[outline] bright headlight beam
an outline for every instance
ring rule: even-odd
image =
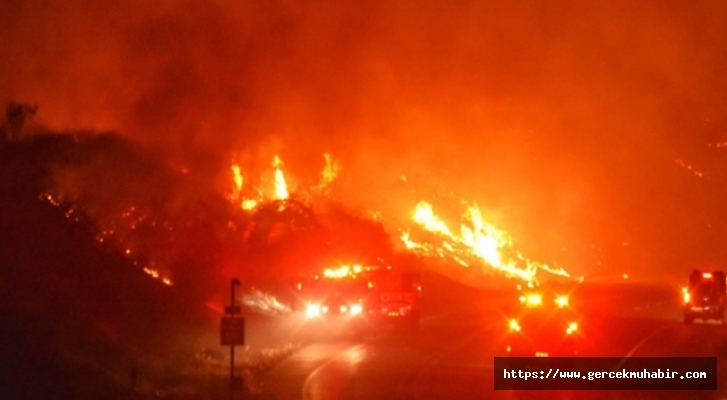
[[[530,294],[525,297],[525,302],[526,306],[531,307],[537,307],[541,305],[543,300],[542,295],[538,294]]]
[[[308,304],[306,308],[306,317],[309,318],[315,318],[321,315],[321,308],[319,305],[315,304]]]

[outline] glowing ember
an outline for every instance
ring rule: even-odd
[[[159,272],[156,270],[155,270],[145,267],[144,270],[144,272],[156,279],[160,278],[159,277]]]
[[[465,217],[468,224],[461,224],[459,234],[453,233],[445,223],[435,215],[432,207],[429,203],[421,201],[417,206],[412,219],[425,230],[436,235],[443,240],[437,245],[430,243],[421,243],[412,239],[409,232],[403,232],[400,238],[406,247],[410,250],[425,255],[451,259],[465,267],[470,267],[469,259],[479,260],[511,277],[515,277],[528,281],[535,281],[537,270],[542,270],[552,274],[568,277],[568,273],[561,268],[553,268],[545,264],[538,263],[530,260],[516,252],[514,258],[506,255],[513,253],[511,240],[507,234],[494,226],[485,222],[480,211],[477,206],[469,206]]]
[[[696,176],[700,178],[704,177],[704,173],[696,169],[691,165],[687,164],[684,160],[680,159],[678,159],[674,162],[682,168],[690,172]],[[717,146],[720,147],[722,146]]]
[[[49,203],[51,205],[55,207],[59,207],[61,206],[61,202],[51,194],[49,193],[44,193],[40,195],[40,199],[45,201]]]
[[[131,260],[135,266],[139,264],[135,256],[137,251],[126,245],[133,243],[133,239],[129,232],[136,230],[139,225],[145,223],[149,226],[153,227],[157,225],[155,221],[151,220],[135,206],[131,206],[119,214],[117,218],[110,218],[104,221],[105,227],[101,227],[99,232],[95,236],[95,240],[99,243],[104,244],[112,241],[111,245],[120,246],[121,253]],[[166,285],[170,286],[174,285],[168,276],[163,276],[158,270],[148,267],[144,267],[143,271],[152,278],[159,280]],[[54,207],[63,207],[69,203],[49,193],[44,193],[40,195],[40,199],[48,203]],[[64,213],[65,217],[74,222],[79,223],[81,220],[79,216],[81,213],[70,207],[68,207]],[[116,231],[112,226],[119,228],[123,233],[119,236]]]
[[[144,267],[143,270],[144,272],[153,278],[159,280],[163,283],[168,286],[173,286],[172,282],[170,278],[166,276],[162,276],[158,270],[147,267]]]

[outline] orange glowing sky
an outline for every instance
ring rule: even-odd
[[[488,220],[506,230],[535,257],[595,271],[617,268],[678,269],[688,262],[727,262],[724,178],[724,150],[714,145],[726,141],[727,94],[727,4],[721,1],[685,2],[642,1],[584,2],[401,1],[333,2],[168,0],[146,4],[128,0],[89,2],[75,0],[57,2],[11,0],[0,3],[0,101],[14,100],[39,104],[38,122],[58,131],[81,129],[116,131],[168,157],[171,163],[228,174],[230,153],[236,152],[243,167],[269,168],[271,155],[280,154],[286,170],[317,177],[326,151],[340,161],[341,169],[332,196],[361,209],[380,210],[385,221],[408,217],[416,202],[425,198],[445,214],[458,215],[462,198],[478,204]]]

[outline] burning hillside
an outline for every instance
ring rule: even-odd
[[[479,267],[482,274],[499,274],[527,281],[535,281],[538,270],[566,278],[570,275],[562,268],[553,268],[546,264],[530,260],[514,249],[511,238],[503,231],[485,221],[479,208],[475,205],[469,207],[465,216],[467,224],[462,224],[459,233],[452,232],[444,221],[435,215],[429,202],[421,201],[417,206],[412,219],[421,229],[442,239],[439,243],[430,241],[424,242],[413,241],[409,230],[405,230],[400,237],[407,251],[423,256],[448,259],[464,267]],[[277,201],[274,212],[283,213],[289,208],[301,207],[299,203],[287,202],[291,197],[283,170],[280,157],[275,155],[272,164],[272,176],[267,179],[268,188],[244,186],[246,181],[240,165],[233,163],[231,167],[231,181],[232,187],[227,193],[228,200],[247,212],[254,212],[263,204]],[[305,198],[315,211],[325,212],[326,206],[331,200],[319,194],[330,193],[330,187],[337,175],[337,171],[340,167],[329,154],[324,153],[325,166],[321,174],[321,180],[317,185],[304,189],[300,187],[293,197]],[[379,249],[379,256],[392,254],[387,250]],[[287,224],[290,228],[295,226],[295,221],[291,219]],[[245,237],[249,237],[249,230],[246,230]],[[253,223],[248,229],[255,228]]]
[[[113,134],[93,136],[75,134],[71,136],[31,136],[27,139],[13,139],[12,145],[47,146],[48,159],[43,161],[48,171],[47,186],[38,196],[44,202],[63,210],[71,221],[87,220],[93,227],[98,245],[108,247],[130,259],[135,266],[166,285],[180,283],[205,293],[225,277],[241,275],[245,279],[273,279],[323,267],[338,260],[364,261],[391,257],[398,246],[391,237],[399,234],[406,250],[422,256],[435,256],[465,267],[477,267],[483,275],[499,274],[528,281],[535,280],[538,271],[568,277],[565,270],[530,260],[514,247],[511,238],[501,229],[485,221],[478,206],[470,206],[458,233],[436,215],[430,204],[422,201],[417,205],[412,221],[430,237],[420,241],[415,240],[410,226],[406,215],[384,219],[388,234],[381,222],[357,216],[363,213],[333,200],[342,165],[330,153],[323,153],[319,159],[319,172],[305,176],[286,168],[282,156],[269,154],[268,163],[240,162],[238,155],[230,154],[231,164],[217,163],[219,170],[201,170],[171,165]],[[382,217],[375,210],[371,215]]]
[[[138,268],[166,285],[180,285],[202,296],[208,296],[216,291],[214,287],[231,276],[238,276],[250,282],[292,275],[349,255],[369,259],[391,253],[391,244],[385,232],[374,222],[358,217],[326,196],[340,166],[328,153],[320,157],[321,171],[309,178],[288,179],[281,156],[271,156],[267,168],[251,168],[262,173],[256,175],[237,162],[213,172],[175,166],[113,134],[90,135],[83,133],[56,135],[42,132],[4,143],[8,149],[29,158],[23,163],[33,163],[38,171],[32,182],[36,199],[62,211],[70,222],[87,226],[98,245],[122,255]]]

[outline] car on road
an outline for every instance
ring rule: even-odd
[[[725,299],[727,291],[727,282],[725,276],[725,272],[717,270],[709,271],[693,270],[690,276],[689,285],[683,289],[684,309],[684,324],[691,324],[695,319],[699,319],[703,321],[718,320],[725,324]]]

